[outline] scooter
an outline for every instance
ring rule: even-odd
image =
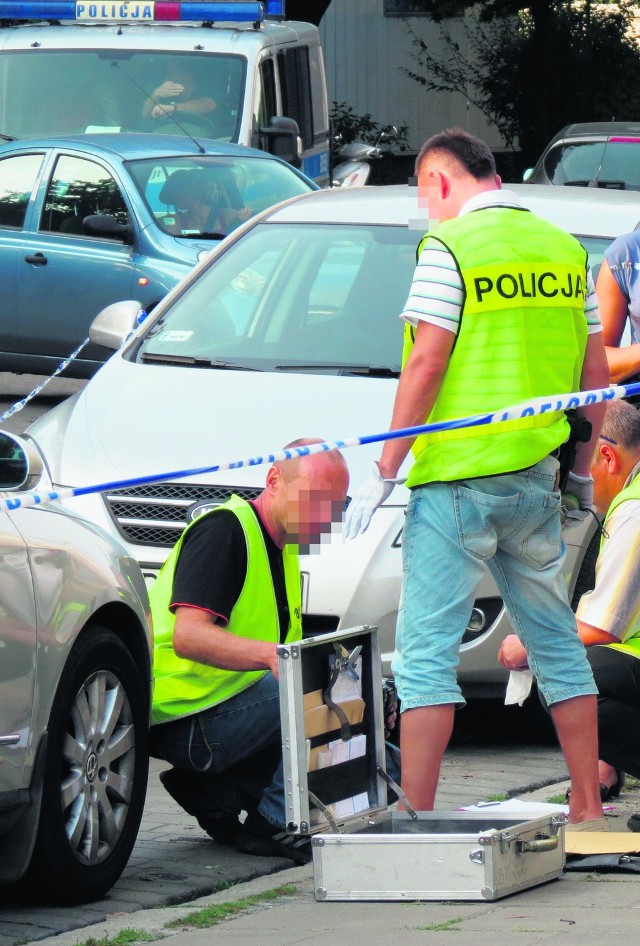
[[[367,184],[371,171],[371,162],[382,158],[386,150],[379,147],[383,143],[389,144],[397,138],[398,132],[396,127],[391,125],[382,130],[375,144],[357,141],[343,144],[338,153],[342,161],[334,168],[332,176],[332,186],[336,187],[355,186],[363,186]]]

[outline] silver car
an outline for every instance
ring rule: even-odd
[[[0,717],[0,884],[20,882],[58,904],[99,899],[117,880],[126,864],[135,841],[145,801],[148,764],[148,732],[151,688],[151,633],[146,586],[136,561],[103,531],[57,505],[10,509],[15,490],[32,486],[40,477],[42,463],[31,447],[0,430],[0,645],[2,649]]]
[[[272,452],[300,435],[335,439],[374,434],[388,429],[400,366],[402,340],[401,313],[409,290],[417,246],[425,224],[414,187],[394,186],[317,192],[274,207],[235,232],[161,303],[131,340],[107,362],[79,395],[61,404],[30,427],[28,434],[46,461],[51,483],[70,486],[87,485],[204,467]],[[319,552],[302,558],[304,624],[309,633],[366,623],[378,624],[386,661],[392,652],[401,578],[401,544],[407,489],[396,488],[365,534],[348,543],[336,531]],[[78,510],[122,539],[151,581],[188,520],[204,507],[224,501],[232,492],[255,497],[264,481],[265,468],[254,467],[110,489],[70,501]],[[579,236],[597,267],[610,240],[640,223],[640,195],[516,185],[523,204]],[[459,676],[466,696],[495,696],[503,692],[505,676],[496,659],[500,643],[510,627],[503,603],[487,571],[462,646]],[[115,349],[140,312],[133,303],[113,306],[94,320],[92,338]],[[567,581],[572,594],[589,579],[585,555],[595,526],[588,524],[567,532]],[[365,480],[380,445],[346,449],[352,490]]]

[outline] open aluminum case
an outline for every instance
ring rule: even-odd
[[[564,814],[553,813],[523,821],[521,815],[461,811],[414,812],[406,802],[407,811],[388,811],[387,804],[388,777],[386,773],[380,654],[376,627],[362,626],[279,646],[280,699],[288,832],[312,835],[315,900],[484,900],[491,901],[562,876],[564,865]]]

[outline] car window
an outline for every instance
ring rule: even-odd
[[[30,197],[43,160],[43,154],[32,154],[5,158],[0,161],[0,226],[20,229],[23,225]]]
[[[587,184],[597,176],[600,184],[623,189],[640,189],[640,141],[610,141],[576,143],[559,145],[553,148],[545,158],[544,166],[547,175],[553,184]]]
[[[284,225],[262,224],[253,229],[214,263],[148,332],[136,357],[172,355],[223,361],[262,369],[339,370],[343,366],[367,366],[399,371],[402,345],[402,326],[399,316],[406,301],[415,265],[416,233],[405,228],[334,225]]]
[[[216,157],[204,158],[168,158],[127,162],[127,169],[160,228],[171,235],[190,237],[209,234],[218,238],[234,229],[248,218],[280,201],[310,191],[310,185],[289,167],[270,158]]]
[[[78,235],[83,235],[82,221],[85,217],[94,214],[108,214],[114,216],[119,223],[126,224],[130,221],[127,208],[117,183],[103,166],[95,162],[69,155],[63,155],[58,158],[49,183],[40,223],[40,231]],[[113,237],[119,241],[121,237]]]

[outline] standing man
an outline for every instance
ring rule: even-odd
[[[254,854],[280,854],[303,864],[309,859],[309,839],[286,835],[284,789],[281,750],[277,644],[301,639],[301,580],[297,547],[313,547],[342,519],[348,483],[348,468],[339,451],[328,451],[277,462],[268,470],[265,489],[250,503],[237,496],[189,524],[150,590],[154,635],[154,688],[151,737],[152,753],[175,766],[160,776],[167,791],[219,843],[239,845],[240,849]],[[287,447],[294,450],[321,441],[300,439]],[[243,810],[248,813],[242,826],[238,817]]]
[[[415,457],[407,482],[411,491],[403,537],[403,586],[393,667],[401,703],[402,787],[414,809],[433,809],[442,756],[451,735],[455,705],[464,703],[456,678],[459,648],[485,562],[493,575],[548,702],[573,783],[569,820],[580,829],[606,830],[598,789],[595,685],[567,598],[563,569],[557,453],[570,431],[563,411],[385,443],[379,463],[350,506],[346,527],[351,538],[366,527],[373,512],[390,494],[409,448]],[[515,194],[502,190],[492,154],[483,142],[457,128],[428,139],[417,158],[418,193],[439,225],[424,238],[406,310],[403,366],[390,427],[395,429],[490,411],[539,396],[607,386],[608,372],[586,252],[574,238],[523,209]],[[605,407],[597,405],[579,411],[593,423],[591,441],[578,444],[569,491],[577,495],[585,516],[592,502],[590,464]]]
[[[620,794],[624,771],[640,779],[640,411],[627,401],[613,401],[608,406],[592,466],[594,485],[594,506],[604,517],[594,588],[582,596],[576,612],[579,637],[585,645],[598,690],[599,783],[602,800],[605,801]],[[527,654],[516,635],[509,635],[502,644],[499,660],[508,670],[526,667]]]

